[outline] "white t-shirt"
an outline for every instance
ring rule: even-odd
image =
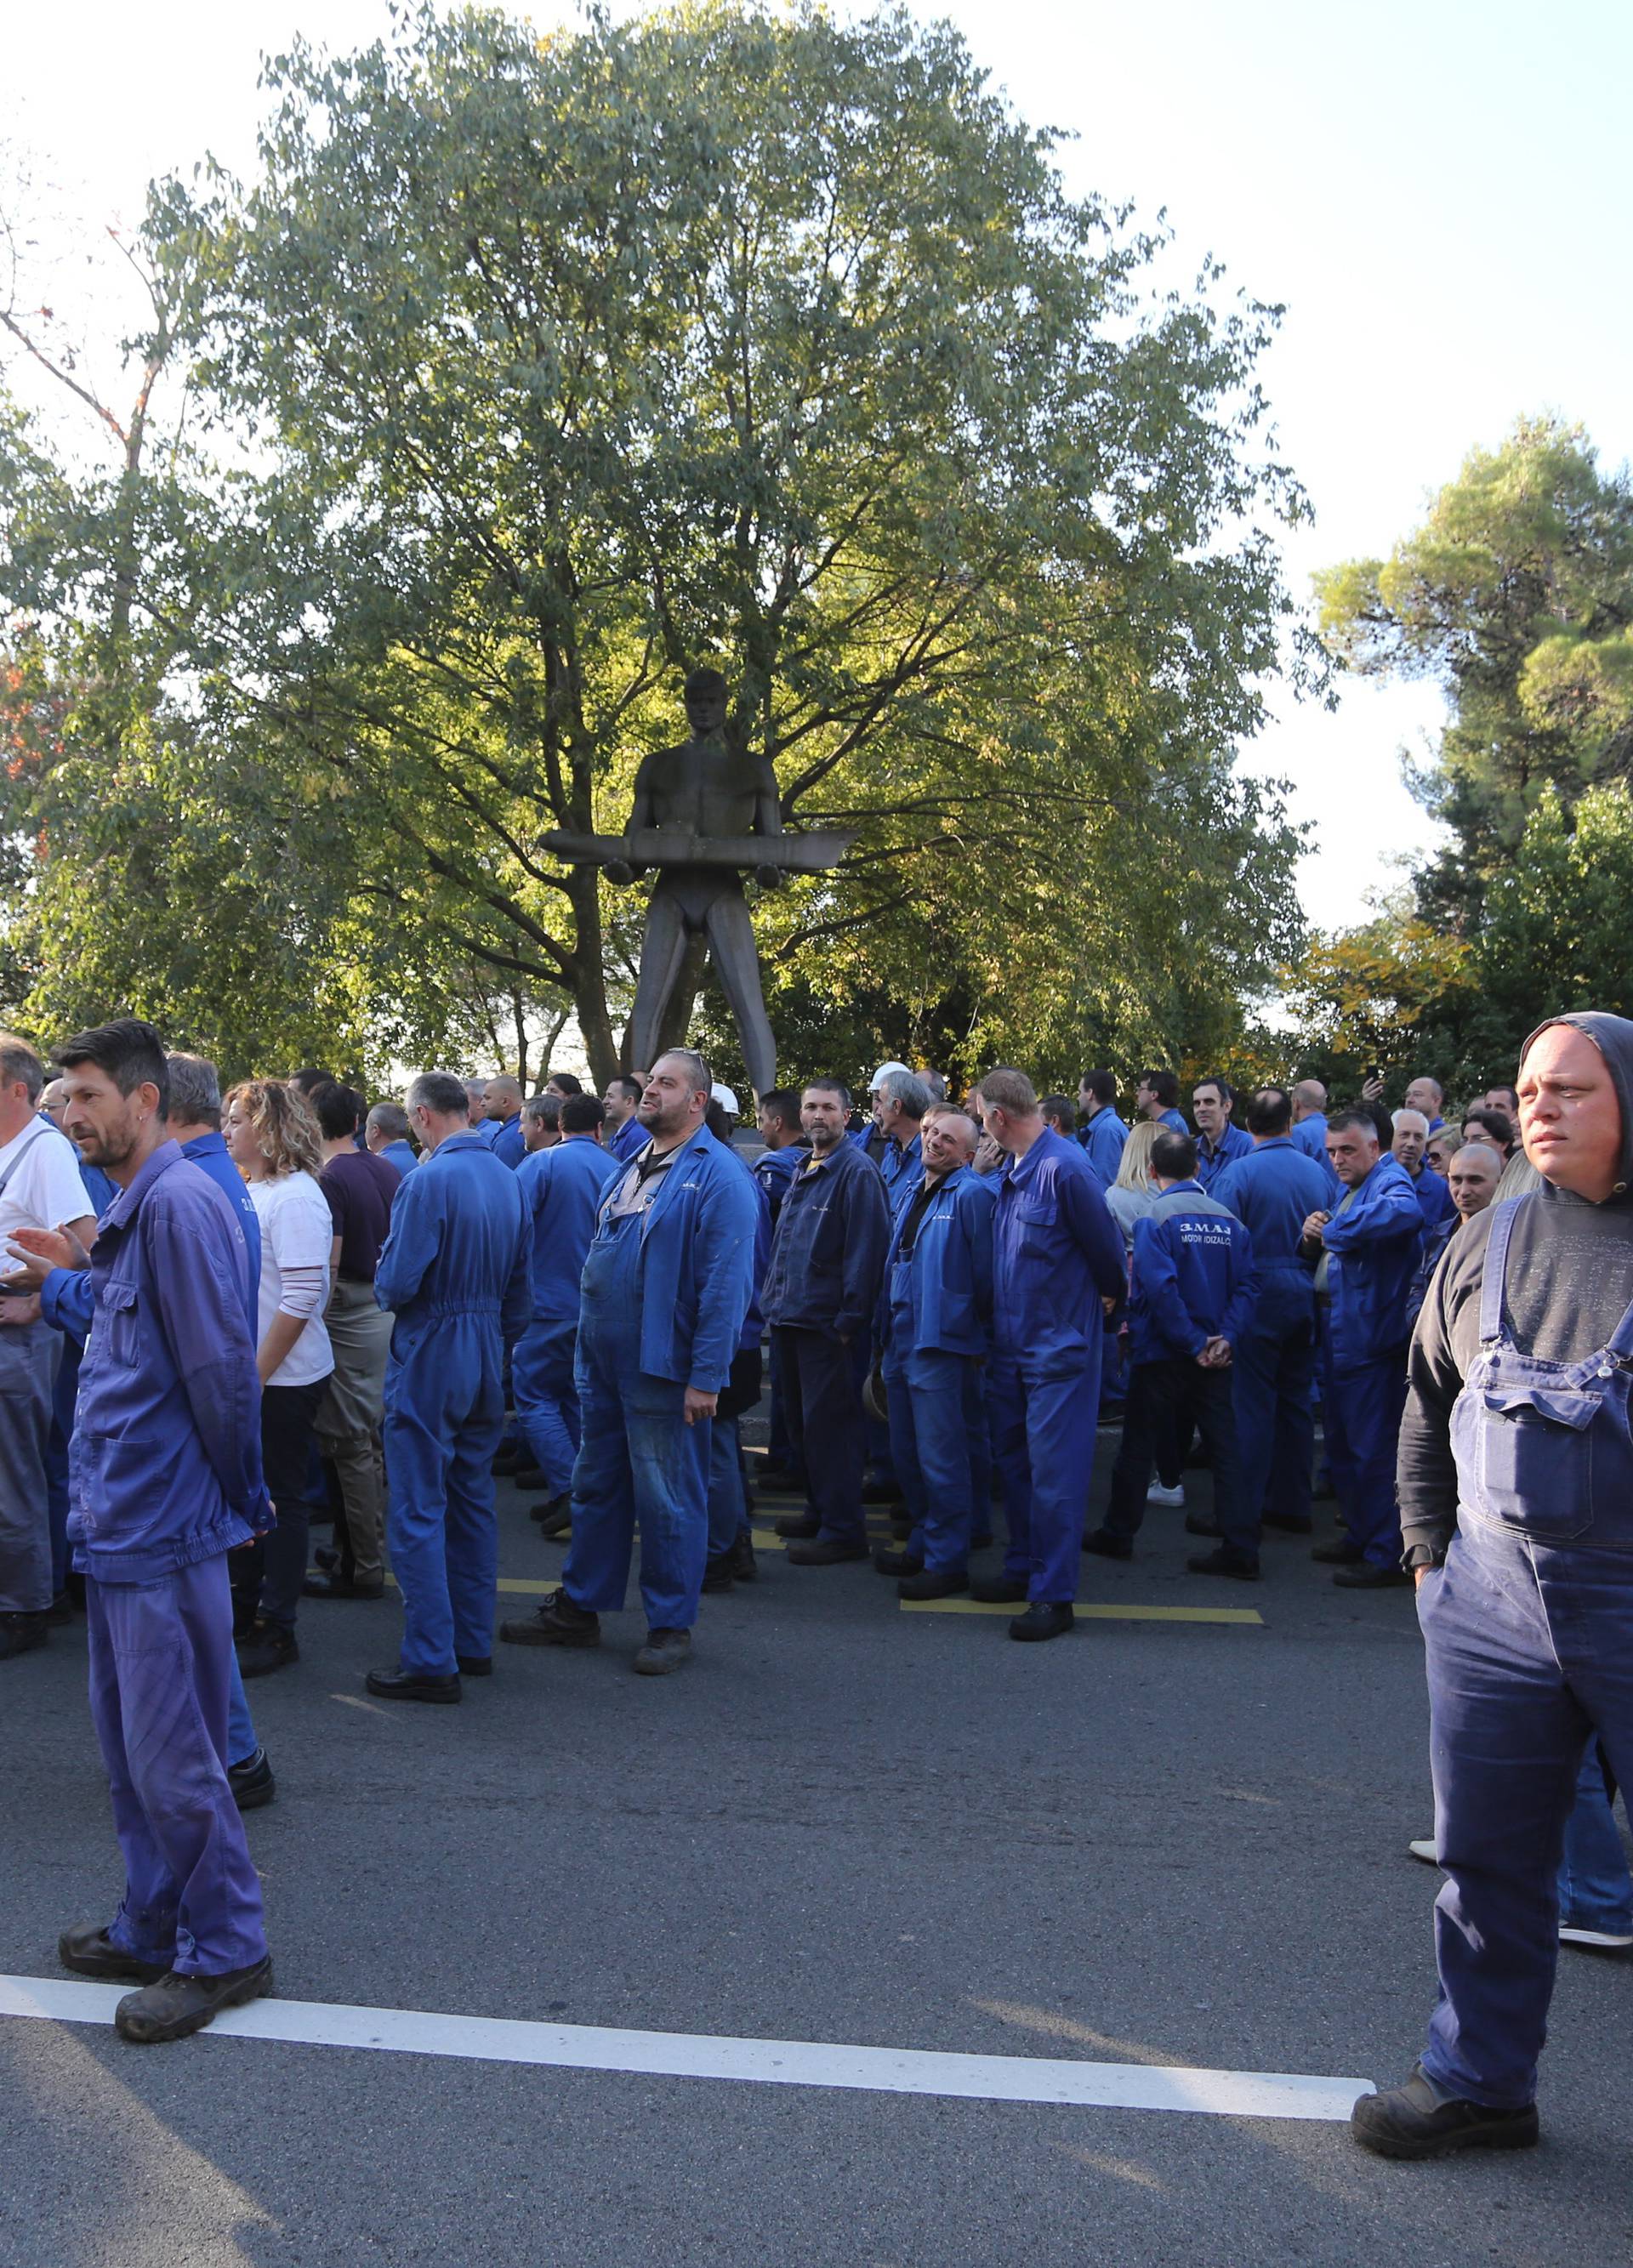
[[[303,1170],[248,1182],[248,1186],[262,1229],[262,1261],[259,1287],[258,1344],[264,1339],[282,1301],[284,1269],[322,1270],[322,1290],[316,1307],[288,1356],[267,1383],[279,1387],[312,1383],[329,1376],[335,1366],[323,1315],[329,1289],[329,1267],[334,1229],[329,1205],[315,1177]]]
[[[0,1178],[5,1178],[0,1195],[0,1267],[7,1269],[15,1264],[4,1250],[4,1240],[19,1227],[51,1229],[95,1212],[80,1175],[77,1149],[48,1120],[36,1116],[11,1141],[0,1146]]]

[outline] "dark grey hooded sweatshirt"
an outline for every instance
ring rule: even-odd
[[[1610,1198],[1596,1204],[1545,1182],[1518,1214],[1509,1245],[1504,1307],[1515,1345],[1543,1360],[1570,1364],[1604,1346],[1633,1300],[1633,1021],[1587,1011],[1548,1019],[1526,1039],[1520,1063],[1542,1032],[1562,1022],[1582,1030],[1598,1048],[1612,1077],[1622,1108],[1622,1147],[1620,1179]],[[1442,1557],[1456,1525],[1457,1481],[1450,1440],[1450,1414],[1478,1348],[1481,1294],[1493,1214],[1489,1209],[1454,1233],[1424,1302],[1408,1357],[1409,1391],[1400,1438],[1397,1479],[1405,1554],[1408,1565]]]

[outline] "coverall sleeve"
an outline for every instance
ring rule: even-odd
[[[972,1284],[977,1314],[984,1326],[991,1326],[994,1300],[994,1203],[991,1196],[980,1183],[973,1183],[962,1193],[959,1212],[969,1248]]]
[[[507,1341],[518,1338],[527,1327],[532,1317],[531,1261],[534,1233],[534,1217],[519,1189],[516,1193],[516,1238],[511,1269],[501,1302],[501,1328]]]
[[[1135,1224],[1133,1261],[1134,1283],[1142,1306],[1156,1336],[1169,1351],[1177,1356],[1194,1356],[1201,1352],[1208,1336],[1193,1321],[1181,1297],[1176,1268],[1161,1224],[1144,1219]]]
[[[1058,1183],[1061,1217],[1087,1261],[1096,1289],[1102,1295],[1121,1299],[1126,1292],[1125,1247],[1099,1186],[1092,1178],[1075,1172],[1062,1172]]]
[[[882,1285],[884,1260],[891,1233],[891,1222],[882,1176],[869,1165],[846,1176],[846,1228],[840,1307],[833,1324],[837,1333],[851,1336],[870,1322]]]
[[[1373,1198],[1359,1198],[1347,1211],[1334,1215],[1323,1230],[1323,1241],[1328,1252],[1341,1252],[1371,1241],[1398,1241],[1407,1234],[1421,1234],[1424,1222],[1414,1187],[1408,1182],[1403,1185],[1392,1183]]]
[[[758,1207],[754,1190],[739,1168],[731,1165],[715,1174],[696,1213],[692,1257],[698,1304],[686,1384],[700,1393],[717,1393],[726,1386],[738,1347],[751,1292]]]
[[[384,1310],[398,1310],[412,1300],[439,1250],[438,1209],[432,1181],[422,1168],[405,1179],[393,1204],[388,1236],[376,1264],[375,1290],[378,1305]]]
[[[1251,1325],[1258,1300],[1260,1283],[1249,1232],[1244,1226],[1231,1235],[1229,1260],[1229,1294],[1219,1332],[1234,1349]]]
[[[41,1313],[44,1320],[72,1338],[83,1348],[89,1332],[94,1312],[94,1292],[91,1271],[82,1270],[52,1270],[41,1287]]]
[[[1449,1246],[1435,1271],[1414,1333],[1408,1359],[1408,1391],[1398,1440],[1397,1485],[1404,1550],[1425,1544],[1437,1556],[1443,1554],[1455,1529],[1458,1494],[1456,1467],[1450,1438],[1451,1410],[1462,1388],[1463,1376],[1454,1351],[1447,1293],[1454,1270],[1447,1263],[1454,1246]]]
[[[208,1222],[197,1223],[150,1204],[142,1215],[144,1257],[154,1307],[203,1447],[230,1507],[259,1529],[270,1526],[261,1457],[260,1393],[254,1344],[243,1303],[240,1264],[222,1234],[212,1238]]]

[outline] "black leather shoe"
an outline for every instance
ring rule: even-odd
[[[135,2043],[159,2043],[183,2037],[207,2026],[218,2013],[270,1993],[273,1987],[271,1960],[266,1958],[248,1967],[214,1975],[183,1975],[173,1970],[120,2001],[115,2010],[115,2027],[122,2038]]]
[[[299,1660],[299,1646],[293,1631],[264,1625],[259,1627],[238,1645],[238,1660],[240,1675],[246,1680],[270,1674]]]
[[[1345,1535],[1315,1547],[1311,1551],[1311,1559],[1317,1564],[1334,1565],[1352,1565],[1362,1562],[1364,1556],[1360,1547]]]
[[[969,1587],[972,1599],[983,1603],[1021,1603],[1028,1601],[1029,1585],[1026,1579],[1001,1574],[994,1577],[972,1579]]]
[[[1266,1510],[1261,1515],[1261,1525],[1286,1534],[1308,1535],[1313,1533],[1313,1521],[1311,1516],[1290,1514]]]
[[[1023,1642],[1037,1642],[1051,1639],[1071,1631],[1075,1622],[1074,1609],[1070,1603],[1037,1602],[1030,1605],[1024,1614],[1012,1619],[1009,1626],[1009,1638]]]
[[[920,1556],[901,1549],[881,1547],[873,1552],[873,1565],[876,1572],[884,1576],[899,1577],[912,1577],[922,1572],[924,1562]]]
[[[491,1677],[493,1673],[492,1656],[476,1657],[456,1653],[456,1665],[460,1675],[478,1678]]]
[[[264,1747],[258,1747],[252,1756],[227,1768],[227,1777],[235,1804],[240,1813],[262,1807],[271,1802],[276,1796],[276,1783]]]
[[[457,1704],[462,1696],[459,1675],[431,1675],[408,1672],[397,1667],[368,1671],[366,1679],[366,1690],[378,1697],[431,1703]]]
[[[341,1553],[335,1548],[324,1546],[314,1549],[313,1558],[319,1568],[327,1572],[332,1572],[341,1565]]]
[[[887,1481],[872,1481],[865,1483],[861,1491],[861,1501],[866,1505],[894,1505],[903,1500],[903,1491],[899,1483],[893,1479]]]
[[[1186,1563],[1189,1571],[1200,1574],[1225,1577],[1245,1581],[1261,1580],[1261,1571],[1258,1559],[1247,1559],[1229,1552],[1222,1546],[1212,1552],[1191,1555]]]
[[[1086,1531],[1083,1536],[1082,1548],[1090,1553],[1119,1561],[1128,1561],[1134,1557],[1132,1539],[1117,1535],[1102,1528]]]
[[[700,1587],[704,1594],[719,1594],[731,1591],[735,1587],[732,1552],[726,1551],[706,1557],[705,1571]]]
[[[639,1674],[650,1676],[669,1675],[683,1666],[691,1657],[691,1636],[689,1630],[652,1630],[633,1660],[633,1668]]]
[[[560,1587],[550,1594],[532,1615],[503,1622],[498,1633],[503,1643],[584,1648],[597,1646],[602,1638],[598,1615],[578,1607]]]
[[[359,1580],[334,1572],[307,1578],[302,1587],[303,1596],[315,1599],[377,1601],[384,1597],[384,1578]]]
[[[1536,2146],[1540,2136],[1535,2103],[1515,2109],[1492,2109],[1461,2098],[1449,2097],[1424,2074],[1420,2064],[1401,2087],[1362,2096],[1352,2110],[1350,2125],[1353,2139],[1368,2151],[1393,2159],[1422,2160],[1467,2148],[1513,2149]]]
[[[780,1537],[787,1539],[811,1540],[820,1533],[820,1520],[814,1513],[802,1513],[782,1516],[774,1523],[774,1532]]]
[[[535,1509],[531,1515],[538,1522],[541,1536],[548,1541],[565,1536],[570,1529],[572,1522],[572,1506],[570,1495],[564,1495],[548,1500],[541,1506]]]
[[[819,1535],[815,1540],[792,1543],[785,1556],[789,1564],[808,1566],[825,1566],[866,1559],[868,1555],[866,1541],[823,1538]]]
[[[1198,1512],[1186,1514],[1184,1523],[1185,1532],[1200,1537],[1218,1538],[1221,1533],[1216,1521],[1212,1514]]]
[[[757,1580],[759,1572],[751,1534],[748,1529],[740,1530],[728,1556],[734,1580],[739,1582]]]
[[[1378,1589],[1410,1586],[1414,1580],[1411,1573],[1397,1565],[1381,1566],[1363,1560],[1335,1567],[1332,1578],[1333,1583],[1341,1588]]]
[[[42,1646],[48,1638],[50,1624],[48,1611],[35,1612],[8,1611],[0,1614],[0,1659],[10,1658]]]
[[[971,1588],[967,1570],[920,1571],[904,1578],[897,1585],[898,1597],[905,1601],[932,1601],[965,1593]]]
[[[147,1984],[169,1973],[170,1961],[144,1961],[113,1945],[104,1926],[85,1922],[70,1927],[59,1938],[58,1956],[63,1966],[76,1973],[103,1981],[130,1981]]]

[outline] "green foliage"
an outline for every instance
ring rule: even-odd
[[[1458,1007],[1472,995],[1472,957],[1467,945],[1430,926],[1401,902],[1356,930],[1318,936],[1287,977],[1286,1002],[1299,1027],[1299,1075],[1319,1078],[1334,1095],[1354,1097],[1370,1077],[1381,1073],[1391,1101],[1398,1100],[1415,1071],[1429,1070],[1452,1077],[1446,1052]],[[1498,1066],[1490,1076],[1507,1076]]]

